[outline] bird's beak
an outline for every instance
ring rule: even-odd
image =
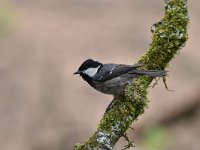
[[[82,73],[80,72],[82,71],[77,71],[73,73],[74,75]]]

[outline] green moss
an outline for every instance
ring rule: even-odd
[[[187,15],[187,10],[186,1],[184,0],[168,0],[167,3],[168,1],[165,11],[165,15],[163,19],[162,20],[160,25],[156,27],[155,31],[152,38],[152,42],[149,49],[146,53],[147,54],[143,55],[139,62],[142,63],[147,64],[149,69],[161,68],[164,69],[168,64],[171,59],[175,56],[185,43],[187,39],[187,26],[189,18]]]
[[[123,136],[126,131],[133,121],[137,120],[138,116],[144,113],[145,110],[148,106],[148,101],[147,97],[148,91],[147,92],[148,87],[152,80],[153,79],[149,77],[144,76],[140,77],[132,83],[127,87],[124,94],[117,98],[112,101],[112,107],[109,111],[105,113],[98,127],[96,132],[82,145],[78,144],[75,148],[77,150],[100,149],[113,149],[115,144],[121,136]],[[186,0],[165,0],[167,5],[166,6],[165,13],[164,17],[159,25],[155,27],[155,30],[152,37],[152,42],[149,49],[141,58],[138,63],[147,64],[144,68],[149,69],[155,69],[159,68],[163,69],[167,66],[170,61],[179,51],[184,45],[188,37],[187,34],[187,25],[189,20],[187,15],[187,11]]]

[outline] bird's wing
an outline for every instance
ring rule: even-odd
[[[111,79],[123,74],[128,72],[134,69],[135,68],[141,67],[137,65],[135,66],[127,65],[117,64],[119,65],[113,64],[106,64],[104,65],[100,68],[98,73],[93,77],[93,81],[104,82]]]

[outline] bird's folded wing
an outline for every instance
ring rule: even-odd
[[[106,64],[102,66],[97,74],[93,77],[93,81],[102,82],[106,82],[104,81],[110,80],[118,76],[126,73],[134,69],[134,68],[141,67],[137,65],[137,66],[126,65],[118,64],[120,65],[112,64]]]

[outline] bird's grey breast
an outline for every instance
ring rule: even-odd
[[[95,89],[103,93],[114,95],[118,95],[123,92],[125,88],[132,80],[129,78],[125,77],[125,75],[121,75],[119,76],[114,78],[110,80],[108,80],[104,82],[95,82]]]

